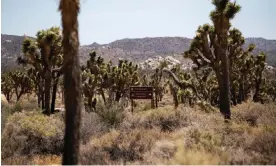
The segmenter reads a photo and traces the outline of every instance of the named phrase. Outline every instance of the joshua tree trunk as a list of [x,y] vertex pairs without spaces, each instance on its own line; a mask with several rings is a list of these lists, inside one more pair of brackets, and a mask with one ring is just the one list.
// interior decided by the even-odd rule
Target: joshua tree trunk
[[16,101],[18,102],[23,94],[23,92],[24,91],[20,90],[20,93],[16,87],[15,91],[16,97]]
[[231,119],[230,104],[230,95],[229,68],[229,61],[227,53],[228,43],[227,34],[227,30],[223,29],[218,35],[218,39],[221,43],[219,50],[219,58],[221,61],[221,65],[219,66],[220,70],[222,73],[222,75],[221,76],[219,71],[218,75],[219,73],[219,77],[217,77],[219,81],[219,86],[220,92],[219,97],[220,95],[220,111],[224,116],[225,119]]
[[155,89],[155,108],[158,108],[158,98],[157,89]]
[[259,94],[260,92],[260,87],[261,81],[256,81],[255,89],[255,93],[253,97],[253,101],[255,102],[259,102],[260,100]]
[[39,108],[41,108],[41,95],[39,90],[38,89],[37,95],[37,99],[38,103],[37,103]]
[[10,102],[11,97],[10,93],[6,93],[4,94],[8,102]]
[[118,103],[121,97],[121,93],[120,92],[116,92],[115,102],[116,100]]
[[45,73],[45,113],[48,115],[52,114],[51,113],[50,105],[51,91],[51,82],[52,80],[50,68],[48,68]]
[[88,110],[86,111],[91,112],[92,108],[92,97],[88,97],[87,100],[88,98],[88,104],[87,102]]
[[100,92],[104,102],[105,105],[106,103],[106,98],[104,92],[105,91],[101,88]]
[[236,89],[232,84],[231,92],[233,105],[236,106],[237,104],[236,90]]
[[239,90],[238,101],[239,105],[240,104],[244,101],[245,101],[244,89],[244,85],[242,81],[239,86]]
[[38,89],[38,95],[39,95],[38,99],[39,101],[38,102],[40,106],[41,104],[41,106],[42,111],[45,107],[45,100],[44,89],[44,85],[43,87],[44,83],[44,81],[41,77],[39,80]]
[[230,111],[230,101],[229,92],[227,92],[227,88],[223,79],[225,79],[221,76],[219,79],[219,105],[220,111],[224,116],[225,119],[229,119],[231,118]]
[[41,93],[41,100],[42,104],[41,102],[42,106],[42,110],[45,109],[45,98],[44,89]]
[[63,68],[64,78],[64,84],[65,106],[66,113],[65,118],[65,130],[64,143],[63,156],[62,165],[77,165],[78,162],[80,139],[81,109],[81,79],[80,75],[81,73],[78,54],[79,45],[78,30],[78,22],[79,4],[79,0],[61,0],[60,3],[59,9],[61,12],[62,17],[63,35],[64,64]]
[[59,77],[58,75],[56,79],[54,82],[52,96],[51,109],[51,113],[54,113],[55,109],[55,105],[57,90]]
[[178,101],[177,97],[177,93],[176,93],[175,89],[171,83],[169,85],[171,93],[172,93],[175,106],[175,108],[177,108],[179,104]]

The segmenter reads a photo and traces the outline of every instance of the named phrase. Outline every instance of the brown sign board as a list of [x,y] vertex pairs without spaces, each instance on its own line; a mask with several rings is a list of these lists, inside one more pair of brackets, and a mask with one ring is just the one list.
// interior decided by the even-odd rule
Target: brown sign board
[[152,99],[153,97],[153,87],[130,87],[130,99]]

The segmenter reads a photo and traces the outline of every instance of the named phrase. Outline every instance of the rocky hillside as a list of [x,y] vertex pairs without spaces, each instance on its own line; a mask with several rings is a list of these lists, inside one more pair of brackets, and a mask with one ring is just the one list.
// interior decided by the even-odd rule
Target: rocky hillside
[[2,35],[1,33],[1,69],[2,71],[9,70],[17,66],[15,61],[17,56],[19,56],[21,53],[21,46],[24,39],[24,37],[22,36],[6,35]]
[[[116,63],[119,58],[123,58],[139,63],[143,62],[151,58],[155,59],[160,56],[164,58],[168,56],[172,56],[176,59],[182,63],[187,61],[180,56],[182,52],[188,49],[192,39],[180,37],[156,37],[154,38],[127,39],[117,40],[108,44],[99,45],[101,44],[95,43],[89,45],[85,45],[80,47],[81,63],[85,63],[88,58],[88,55],[91,50],[95,49],[98,54],[102,55],[105,59],[109,59]],[[24,38],[25,37],[21,36],[5,35],[1,34],[1,49],[2,71],[9,70],[14,68],[18,66],[16,63],[16,59],[21,53],[21,45]],[[248,38],[247,37],[245,47],[250,43],[257,45],[256,53],[262,51],[267,52],[268,56],[267,61],[269,65],[276,66],[276,40],[268,40],[261,38]]]

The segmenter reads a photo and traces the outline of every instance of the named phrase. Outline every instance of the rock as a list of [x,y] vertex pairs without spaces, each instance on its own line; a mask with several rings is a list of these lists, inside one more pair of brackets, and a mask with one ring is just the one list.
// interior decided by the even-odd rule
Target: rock
[[65,108],[55,108],[55,112],[65,112]]

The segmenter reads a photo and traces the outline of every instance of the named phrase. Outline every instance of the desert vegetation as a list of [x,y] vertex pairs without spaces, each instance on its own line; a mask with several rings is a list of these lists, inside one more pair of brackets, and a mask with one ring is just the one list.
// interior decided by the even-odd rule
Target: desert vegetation
[[[244,48],[245,40],[241,31],[231,26],[231,20],[240,12],[241,6],[228,0],[212,0],[215,9],[210,13],[211,24],[206,24],[199,26],[188,50],[183,53],[183,58],[189,58],[193,63],[193,69],[183,69],[180,65],[176,65],[169,69],[165,60],[157,68],[150,70],[144,70],[132,61],[125,59],[118,59],[117,64],[105,59],[93,50],[88,55],[88,59],[84,65],[80,65],[78,57],[79,40],[78,35],[78,22],[77,18],[80,8],[78,0],[65,1],[60,0],[60,9],[62,17],[62,30],[58,27],[52,27],[37,32],[36,38],[25,38],[22,45],[23,56],[18,57],[17,62],[23,68],[1,74],[1,89],[2,93],[1,106],[1,127],[2,131],[1,140],[2,151],[1,158],[3,164],[81,164],[85,165],[102,164],[276,164],[276,70],[266,70],[266,53],[254,54],[255,45],[251,44]],[[153,96],[151,100],[131,100],[129,91],[131,86],[153,86]]]

